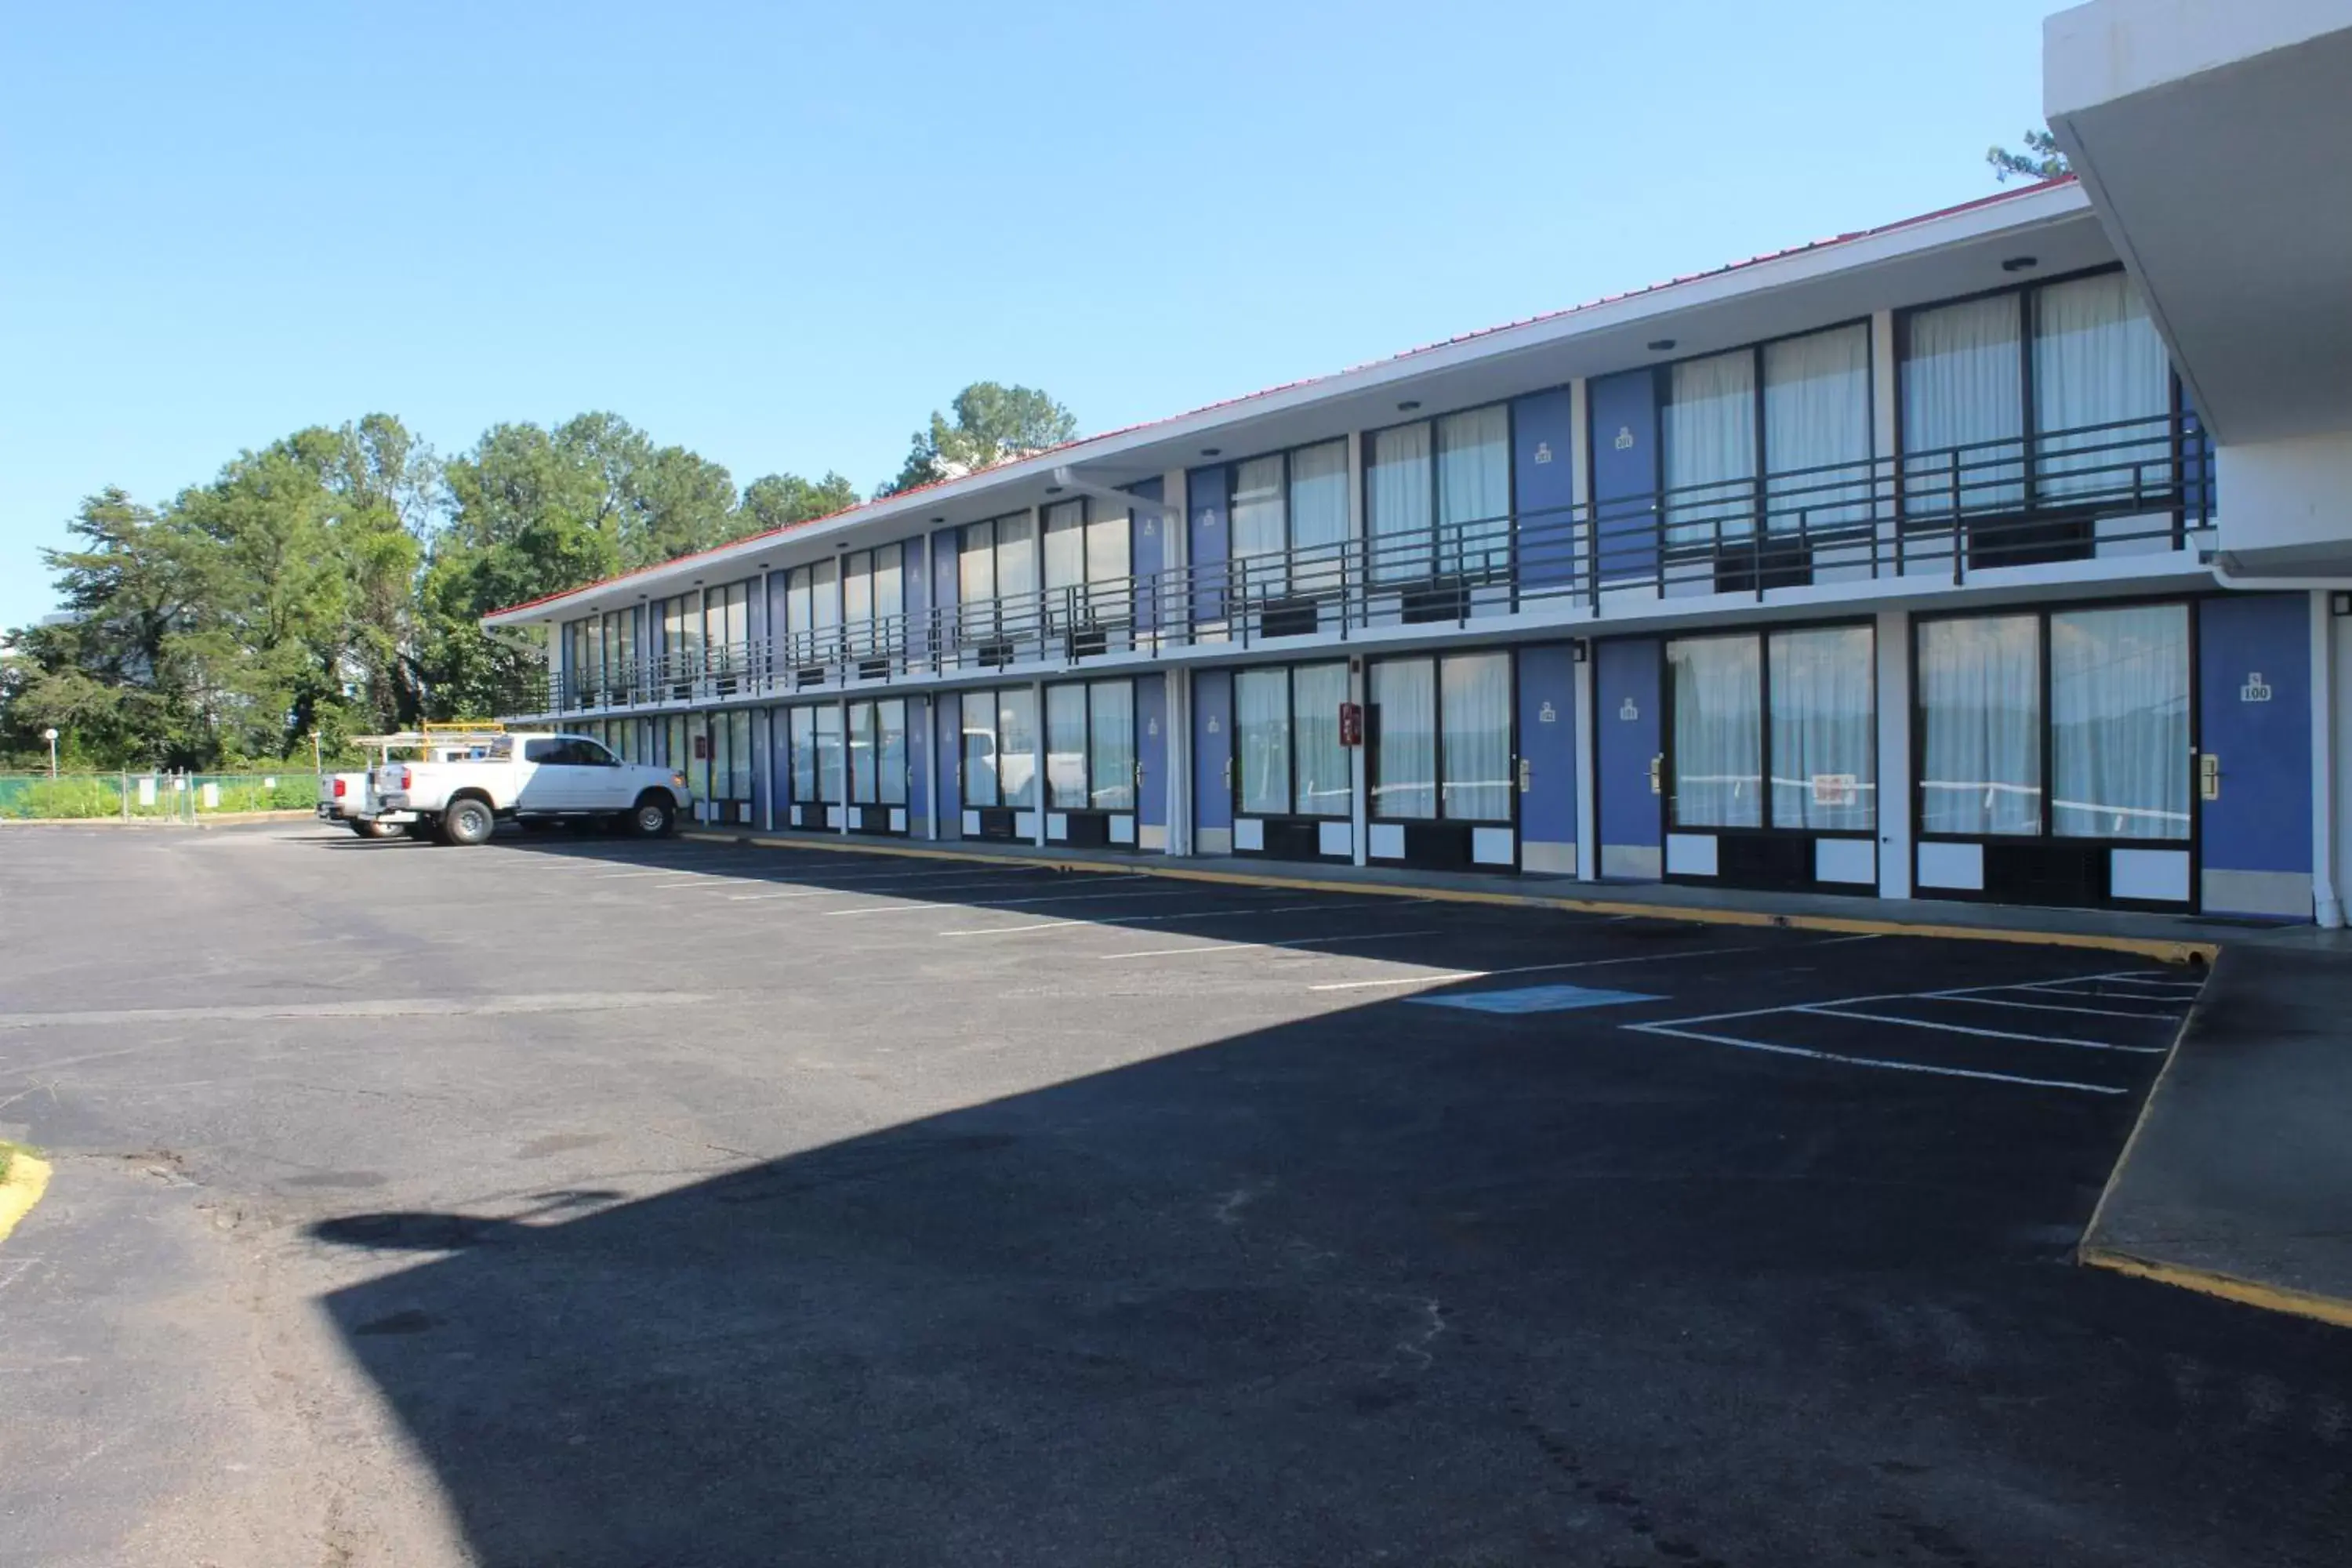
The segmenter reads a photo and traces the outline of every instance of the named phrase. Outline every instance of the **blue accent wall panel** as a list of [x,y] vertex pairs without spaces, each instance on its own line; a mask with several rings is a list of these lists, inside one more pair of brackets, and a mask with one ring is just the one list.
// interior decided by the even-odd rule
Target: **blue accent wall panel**
[[1225,615],[1222,569],[1228,557],[1229,525],[1225,514],[1229,493],[1228,468],[1222,465],[1189,470],[1187,480],[1188,540],[1192,575],[1192,616],[1195,622],[1222,620]]
[[1137,677],[1134,687],[1137,756],[1142,771],[1138,797],[1138,816],[1139,824],[1165,827],[1168,824],[1166,679],[1159,673]]
[[930,602],[930,586],[926,541],[919,537],[904,542],[901,576],[903,607],[906,617],[908,650],[910,658],[920,658],[924,647],[922,638]]
[[1567,585],[1574,581],[1577,562],[1573,535],[1573,427],[1571,394],[1565,387],[1524,396],[1512,404],[1513,484],[1517,526],[1518,580],[1524,588]]
[[2199,631],[2200,748],[2221,763],[2220,797],[2200,805],[2201,860],[2207,869],[2309,873],[2312,868],[2312,736],[2309,602],[2302,594],[2231,595],[2200,602]]
[[1195,829],[1229,829],[1232,825],[1232,789],[1226,775],[1232,753],[1232,676],[1227,670],[1205,670],[1195,673],[1192,685]]
[[1519,795],[1521,837],[1540,843],[1574,844],[1576,837],[1577,794],[1574,703],[1575,667],[1571,647],[1563,644],[1524,647],[1517,652],[1518,730],[1520,755],[1527,762],[1528,788]]
[[1662,797],[1651,790],[1650,765],[1661,751],[1661,644],[1656,638],[1623,638],[1595,644],[1597,828],[1601,845],[1663,848]]
[[932,735],[939,760],[940,805],[942,837],[954,837],[961,834],[961,706],[959,693],[942,692],[936,695],[931,705],[933,713]]
[[[1146,632],[1156,630],[1159,619],[1157,574],[1166,568],[1167,554],[1164,521],[1151,513],[1137,513],[1133,518],[1131,531],[1131,568],[1138,585],[1135,618],[1139,630]],[[1163,499],[1163,482],[1150,478],[1127,488],[1140,500],[1158,503]]]
[[1588,407],[1591,429],[1592,499],[1598,542],[1598,573],[1602,582],[1654,576],[1659,558],[1654,496],[1662,481],[1654,372],[1645,369],[1594,379],[1588,384]]

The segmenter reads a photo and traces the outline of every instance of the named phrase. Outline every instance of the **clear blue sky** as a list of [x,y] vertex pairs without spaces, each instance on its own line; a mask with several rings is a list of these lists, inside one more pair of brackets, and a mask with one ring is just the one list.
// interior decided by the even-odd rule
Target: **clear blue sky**
[[385,409],[451,455],[492,424],[606,408],[751,478],[838,468],[865,489],[894,472],[913,428],[973,379],[1043,385],[1093,430],[1115,426],[1843,229],[1900,217],[1992,190],[1981,151],[2038,122],[2040,20],[2056,0],[1982,0],[1968,7],[1885,4],[1286,3],[940,5],[245,4],[9,6],[0,37],[0,627],[50,606],[39,558],[82,496],[112,482],[154,502],[289,431]]

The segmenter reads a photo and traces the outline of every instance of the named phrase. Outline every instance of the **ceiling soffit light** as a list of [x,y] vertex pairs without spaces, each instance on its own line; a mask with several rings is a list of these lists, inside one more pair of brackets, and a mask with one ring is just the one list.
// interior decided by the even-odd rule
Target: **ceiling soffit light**
[[2002,270],[2007,273],[2016,273],[2031,269],[2038,266],[2038,258],[2029,255],[2021,255],[2004,258],[2000,264]]

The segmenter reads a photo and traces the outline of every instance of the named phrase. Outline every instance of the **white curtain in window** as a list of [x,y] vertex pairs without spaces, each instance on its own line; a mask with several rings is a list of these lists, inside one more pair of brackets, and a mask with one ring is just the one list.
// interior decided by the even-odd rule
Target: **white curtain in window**
[[1254,599],[1280,595],[1286,592],[1284,553],[1286,548],[1283,458],[1277,455],[1247,460],[1235,465],[1230,507],[1232,555],[1246,593]]
[[1371,806],[1375,815],[1391,818],[1432,818],[1437,814],[1437,790],[1434,663],[1429,658],[1381,660],[1371,664],[1369,694],[1377,731]]
[[869,551],[850,553],[845,560],[843,575],[844,621],[854,627],[870,621],[873,615],[873,557]]
[[893,545],[876,552],[873,573],[873,613],[878,619],[892,620],[903,614],[903,547]]
[[1442,815],[1453,820],[1507,821],[1511,817],[1511,773],[1510,655],[1496,653],[1450,656],[1441,660],[1443,736]]
[[1350,812],[1352,793],[1350,760],[1339,739],[1339,715],[1349,691],[1348,668],[1343,662],[1297,667],[1292,672],[1292,707],[1296,751],[1294,811],[1301,816],[1344,816]]
[[1289,508],[1295,592],[1337,592],[1344,580],[1342,560],[1350,534],[1347,442],[1343,439],[1297,449],[1289,457]]
[[992,691],[966,692],[961,699],[963,804],[971,807],[994,807],[1001,803],[996,763],[996,701]]
[[838,562],[825,559],[812,565],[812,624],[818,631],[837,628],[841,621],[838,583]]
[[1060,811],[1087,806],[1087,708],[1085,686],[1072,683],[1045,689],[1048,806]]
[[2054,614],[2050,622],[2052,824],[2058,836],[2110,838],[2187,840],[2190,830],[2189,611],[2182,604]]
[[1432,509],[1431,427],[1424,422],[1375,432],[1370,436],[1371,454],[1367,493],[1371,581],[1379,584],[1428,576],[1432,569],[1430,541]]
[[1875,826],[1875,737],[1874,702],[1874,634],[1868,626],[1773,633],[1768,640],[1770,710],[1771,822],[1775,827],[1867,832]]
[[1238,810],[1250,815],[1284,814],[1291,803],[1289,696],[1287,673],[1280,669],[1240,671],[1234,682],[1235,731],[1239,780]]
[[1044,584],[1049,591],[1076,585],[1086,580],[1086,538],[1084,527],[1084,501],[1069,501],[1048,506],[1044,510]]
[[751,718],[749,710],[737,710],[728,716],[727,729],[730,750],[730,798],[748,802],[752,795]]
[[1438,512],[1442,569],[1475,574],[1504,573],[1509,566],[1510,504],[1509,418],[1507,406],[1498,405],[1446,416],[1436,422]]
[[1907,318],[1907,344],[1901,374],[1906,512],[1912,517],[1950,516],[1953,512],[2011,509],[2021,504],[2022,404],[2019,296],[2003,294],[1916,312]]
[[907,705],[904,700],[887,700],[877,703],[877,750],[879,761],[878,798],[882,805],[901,805],[907,804]]
[[1024,808],[1038,805],[1038,791],[1035,769],[1038,739],[1036,704],[1034,692],[1025,687],[998,691],[998,715],[999,766],[1003,805]]
[[1670,392],[1661,422],[1666,489],[1668,543],[1693,548],[1711,545],[1717,540],[1742,540],[1751,531],[1756,510],[1756,396],[1754,355],[1745,350],[1674,364],[1670,372]]
[[845,803],[843,714],[837,706],[827,704],[816,709],[815,727],[819,766],[819,786],[824,801],[830,803]]
[[2118,271],[2048,286],[2034,294],[2035,333],[2033,349],[2037,495],[2043,500],[2090,496],[2159,495],[2170,482],[2169,436],[2164,420],[2170,405],[2169,359],[2126,275]]
[[1761,826],[1761,700],[1759,639],[1751,635],[1675,640],[1666,648],[1674,703],[1671,818],[1680,827],[1750,827]]
[[1087,688],[1091,726],[1089,773],[1093,805],[1096,810],[1124,812],[1135,809],[1136,762],[1131,681],[1097,681]]
[[868,701],[851,704],[848,709],[849,728],[848,747],[852,801],[864,805],[877,804],[877,757],[878,739],[874,702]]
[[1921,728],[1921,829],[1930,834],[2040,834],[2042,763],[2039,622],[2032,615],[1935,620],[1922,623],[1918,628],[1916,678]]
[[1003,599],[1020,601],[1034,595],[1039,585],[1035,524],[1031,517],[1024,515],[1000,519],[996,525],[996,592]]
[[1867,521],[1872,437],[1868,325],[1858,324],[1769,343],[1763,349],[1766,465],[1770,500],[1767,529],[1776,532],[1809,534]]
[[1087,523],[1087,582],[1089,585],[1081,616],[1084,621],[1122,623],[1132,618],[1131,575],[1131,519],[1128,510],[1096,502],[1091,510],[1097,513]]
[[790,710],[788,726],[792,799],[796,803],[813,803],[821,799],[818,785],[819,773],[814,734],[814,710],[806,706]]

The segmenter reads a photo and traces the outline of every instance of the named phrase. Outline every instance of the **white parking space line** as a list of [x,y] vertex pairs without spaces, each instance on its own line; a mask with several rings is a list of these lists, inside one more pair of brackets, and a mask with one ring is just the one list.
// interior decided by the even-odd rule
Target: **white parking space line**
[[2161,1055],[2167,1047],[2122,1045],[2072,1037],[1990,1029],[1981,1027],[1860,1011],[1831,1004],[1800,1004],[1782,1010],[1984,1037],[2130,1054]]
[[2111,1096],[2127,1093],[2125,1088],[1872,1058],[1864,1058],[1654,1024],[1629,1024],[1621,1026],[1632,1031],[1723,1045],[1743,1049],[1882,1069],[1990,1081]]
[[1097,955],[1105,960],[1131,959],[1209,953],[1235,953],[1306,949],[1345,942],[1387,941],[1444,934],[1433,928],[1415,931],[1365,933],[1358,935],[1304,939],[1282,942],[1212,942],[1181,947],[1138,950]]
[[1450,983],[1454,981],[1731,954],[1759,951],[1755,945],[1629,955],[1620,957],[1506,967],[1488,970],[1444,972],[1391,978],[1318,984],[1309,987],[1311,991],[1324,992]]
[[[1043,903],[1108,898],[1129,898],[1157,896],[1167,891],[1161,889],[1150,889],[1115,894],[1056,894],[1011,899],[978,898],[969,900],[946,900],[947,905],[966,902],[997,908],[1011,908]],[[943,908],[945,904],[923,901],[939,889],[924,889],[919,896],[911,893],[900,901],[824,911],[827,917],[844,917],[907,912]],[[1073,879],[1064,886],[1133,880],[1129,876]]]
[[1109,923],[1124,925],[1196,920],[1238,918],[1317,910],[1391,907],[1396,900],[1381,900],[1352,904],[1322,904],[1181,911],[1171,913],[1110,917],[1109,921],[1057,921],[1028,925],[971,929],[940,932],[943,936],[968,936],[1003,934]]
[[940,937],[956,938],[999,935],[1064,929],[1090,923],[1081,921],[1056,920],[1019,925],[954,930],[935,933]]
[[2055,1003],[1999,998],[1958,992],[1914,993],[1920,998],[2035,1011],[2077,1015],[2164,1021],[2178,1016],[2161,1011],[2134,1011],[2079,1006]]

